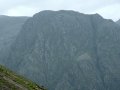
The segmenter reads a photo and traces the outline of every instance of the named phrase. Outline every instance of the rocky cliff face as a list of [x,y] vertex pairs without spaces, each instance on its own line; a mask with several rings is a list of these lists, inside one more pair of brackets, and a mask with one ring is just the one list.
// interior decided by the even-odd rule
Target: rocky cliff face
[[4,16],[0,16],[0,63],[2,63],[3,57],[6,57],[8,50],[10,46],[16,38],[16,37],[25,21],[29,18],[27,17],[14,17]]
[[24,25],[16,40],[12,45],[11,50],[7,59],[6,60],[6,65],[16,71],[24,75],[37,82],[37,83],[41,83],[45,86],[50,90],[120,90],[120,26],[110,20],[103,19],[102,17],[97,14],[91,15],[87,15],[72,11],[43,11],[38,13],[28,20]]

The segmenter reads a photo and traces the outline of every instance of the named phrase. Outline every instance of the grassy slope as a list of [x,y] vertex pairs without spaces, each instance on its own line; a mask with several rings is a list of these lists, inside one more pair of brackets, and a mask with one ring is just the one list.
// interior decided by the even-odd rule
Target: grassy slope
[[42,88],[44,87],[40,87],[36,84],[22,77],[17,75],[11,71],[0,65],[0,90],[46,90],[44,89]]

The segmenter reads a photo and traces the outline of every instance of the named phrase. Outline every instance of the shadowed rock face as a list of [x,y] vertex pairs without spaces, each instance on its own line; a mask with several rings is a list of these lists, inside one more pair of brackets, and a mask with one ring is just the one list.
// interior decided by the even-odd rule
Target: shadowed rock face
[[16,37],[25,21],[29,18],[27,17],[16,17],[2,16],[1,14],[0,19],[0,63],[2,63],[3,57],[6,57],[8,50],[10,46],[16,38]]
[[77,12],[71,11],[43,11],[38,13],[31,18],[25,23],[16,40],[13,44],[11,48],[10,54],[6,60],[6,65],[10,68],[22,74],[38,83],[42,84],[50,90],[120,90],[120,28],[117,24],[112,21],[104,19],[97,14],[91,15],[85,15]]

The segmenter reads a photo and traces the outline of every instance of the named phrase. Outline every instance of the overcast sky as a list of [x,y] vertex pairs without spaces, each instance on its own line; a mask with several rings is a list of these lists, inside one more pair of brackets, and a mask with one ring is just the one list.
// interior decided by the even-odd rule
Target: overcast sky
[[78,11],[82,13],[91,14],[98,13],[104,17],[104,18],[113,19],[115,21],[119,19],[120,19],[120,0],[0,0],[0,13],[1,15],[18,16],[31,16],[36,13],[43,10],[73,10]]

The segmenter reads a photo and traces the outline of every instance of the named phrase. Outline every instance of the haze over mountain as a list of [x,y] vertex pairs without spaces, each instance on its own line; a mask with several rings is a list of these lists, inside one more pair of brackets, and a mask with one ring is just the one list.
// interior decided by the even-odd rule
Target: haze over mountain
[[60,10],[62,11],[43,11],[34,15],[34,16],[28,19],[23,26],[15,41],[12,45],[8,56],[5,60],[4,64],[13,70],[48,88],[50,90],[120,90],[120,26],[111,20],[103,19],[99,14],[90,15],[82,14],[77,12],[71,11],[66,11]]
[[6,57],[3,55],[8,55],[6,54],[11,44],[12,44],[20,30],[25,21],[29,18],[27,17],[13,17],[5,16],[1,15],[0,18],[0,60],[1,58],[0,62],[3,63],[1,62],[2,58],[2,57]]

